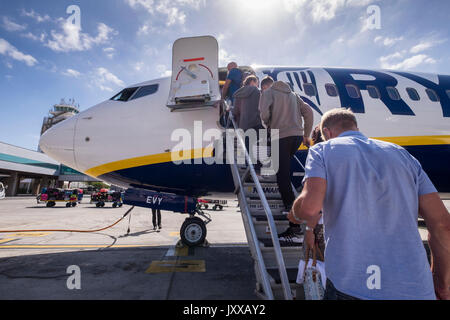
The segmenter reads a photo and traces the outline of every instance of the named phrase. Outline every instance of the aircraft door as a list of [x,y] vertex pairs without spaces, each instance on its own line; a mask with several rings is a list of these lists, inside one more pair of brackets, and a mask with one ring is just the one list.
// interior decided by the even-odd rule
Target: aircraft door
[[202,107],[213,106],[222,99],[219,86],[218,57],[218,42],[213,36],[203,36],[201,37],[195,37],[183,38],[176,40],[173,46],[171,86],[167,106],[173,110],[180,109],[186,109]]

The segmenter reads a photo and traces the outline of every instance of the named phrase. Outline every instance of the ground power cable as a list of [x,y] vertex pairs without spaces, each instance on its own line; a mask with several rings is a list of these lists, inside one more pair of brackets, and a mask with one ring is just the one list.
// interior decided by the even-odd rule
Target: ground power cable
[[[41,229],[29,230],[0,230],[0,233],[15,233],[36,232],[63,232],[84,233],[93,233],[103,231],[112,228],[124,219],[130,214],[130,220],[128,221],[131,221],[131,212],[134,208],[134,206],[127,210],[127,211],[121,218],[114,223],[106,227],[100,229],[90,230],[84,230],[62,229],[45,229],[39,230]],[[129,227],[128,225],[128,229],[129,231]]]

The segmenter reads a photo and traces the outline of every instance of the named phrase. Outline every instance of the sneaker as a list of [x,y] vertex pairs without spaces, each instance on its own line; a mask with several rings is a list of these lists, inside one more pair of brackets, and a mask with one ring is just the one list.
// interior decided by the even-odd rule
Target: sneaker
[[157,230],[157,227],[155,226],[154,225],[153,230]]
[[280,241],[286,242],[290,244],[302,244],[303,242],[303,237],[301,229],[302,228],[298,228],[288,227],[288,229],[284,232],[278,235]]
[[158,228],[161,229],[162,229],[162,226],[160,224]]
[[260,183],[267,182],[271,182],[271,177],[269,176],[258,174],[257,173],[257,177]]

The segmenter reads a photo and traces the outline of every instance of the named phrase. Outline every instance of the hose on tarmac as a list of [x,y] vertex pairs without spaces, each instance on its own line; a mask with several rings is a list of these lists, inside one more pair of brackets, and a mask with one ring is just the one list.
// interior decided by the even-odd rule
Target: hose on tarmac
[[64,232],[85,233],[91,233],[103,231],[113,227],[123,220],[134,208],[134,206],[133,206],[118,220],[114,223],[106,227],[100,229],[90,230],[82,230],[62,229],[47,229],[37,230],[39,229],[33,230],[0,230],[0,233],[12,233],[33,232]]

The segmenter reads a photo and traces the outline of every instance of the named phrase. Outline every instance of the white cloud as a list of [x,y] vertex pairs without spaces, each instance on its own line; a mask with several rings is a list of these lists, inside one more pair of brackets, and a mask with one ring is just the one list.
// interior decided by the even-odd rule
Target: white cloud
[[184,25],[186,20],[186,14],[182,11],[180,11],[178,7],[172,6],[171,5],[170,1],[160,1],[160,2],[156,8],[157,11],[167,16],[166,25],[169,26],[176,24]]
[[14,32],[15,31],[22,31],[26,29],[27,27],[26,25],[22,25],[18,24],[11,20],[7,17],[3,17],[3,27],[8,31]]
[[411,48],[410,52],[414,54],[416,54],[427,50],[437,45],[444,43],[447,40],[428,40],[424,41],[421,41],[420,43],[415,46]]
[[156,27],[152,25],[153,24],[149,21],[147,21],[138,29],[137,34],[139,36],[143,35],[147,35],[151,33],[156,34],[154,33],[160,34],[163,30]]
[[424,54],[419,54],[421,55],[416,55],[405,59],[402,61],[396,62],[392,61],[401,57],[401,55],[393,55],[386,57],[380,58],[381,66],[383,69],[406,70],[410,70],[415,68],[423,64],[435,64],[436,60]]
[[364,7],[378,0],[318,0],[314,1],[306,0],[283,0],[283,4],[286,10],[290,12],[296,12],[296,19],[298,23],[305,22],[305,17],[311,16],[313,23],[318,23],[331,20],[335,18],[338,12],[339,12],[347,7]]
[[21,52],[7,41],[1,38],[0,39],[0,54],[6,55],[12,58],[12,59],[26,63],[29,66],[33,66],[39,62],[33,57],[33,56],[25,54]]
[[388,64],[392,61],[398,59],[402,59],[404,55],[405,54],[401,52],[397,52],[386,56],[379,57],[381,58],[379,59],[382,64]]
[[50,16],[47,15],[43,16],[37,13],[32,9],[28,13],[26,10],[22,10],[22,16],[26,16],[32,18],[38,22],[39,23],[49,21],[51,20]]
[[403,37],[391,38],[387,37],[377,36],[374,40],[375,43],[379,43],[384,45],[385,46],[389,47],[403,40],[405,38]]
[[110,47],[106,48],[103,48],[103,52],[105,52],[106,56],[111,59],[114,57],[116,50],[114,48]]
[[97,36],[93,37],[88,34],[81,32],[81,29],[68,21],[62,21],[62,33],[59,33],[54,30],[51,31],[52,40],[47,40],[46,46],[53,50],[58,52],[81,51],[89,50],[94,45],[104,44],[110,40],[111,35],[117,33],[111,28],[103,23],[99,23],[97,29],[98,33]]
[[156,68],[157,71],[160,75],[160,77],[167,77],[171,76],[172,72],[173,71],[169,70],[168,69],[165,65],[159,64],[161,65],[157,65]]
[[120,87],[124,87],[125,83],[107,69],[102,67],[96,69],[92,76],[92,80],[93,84],[97,86],[99,88],[104,91],[108,91],[112,92],[113,90],[110,86],[110,85],[114,85]]
[[69,69],[71,68],[67,69],[65,72],[61,73],[66,76],[77,78],[81,76],[81,73],[73,69]]
[[226,66],[229,62],[233,61],[238,60],[236,55],[228,53],[229,52],[222,48],[220,49],[219,50],[219,65],[222,66]]
[[[184,12],[184,8],[190,8],[198,10],[205,5],[206,1],[204,0],[124,0],[134,9],[144,8],[147,12],[153,16],[156,14],[161,14],[166,17],[166,26],[179,25],[184,25],[186,20],[186,13]],[[139,29],[138,33],[145,34],[153,30],[150,24],[145,24]]]
[[227,34],[221,33],[215,38],[218,40],[219,46],[219,66],[226,66],[229,62],[238,60],[238,59],[237,55],[230,53],[229,52],[226,48],[225,50],[226,46],[225,44],[226,40],[230,38],[230,34]]
[[27,33],[21,34],[22,37],[30,39],[34,41],[44,42],[47,36],[47,34],[43,33],[40,34],[40,36],[34,35],[33,33],[29,32]]
[[134,64],[133,67],[136,71],[140,72],[144,66],[144,62],[138,62]]
[[154,0],[126,0],[127,3],[134,9],[139,9],[137,8],[142,7],[145,9],[150,13],[153,13]]

